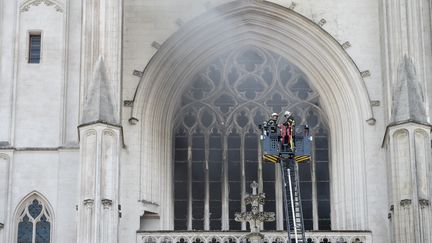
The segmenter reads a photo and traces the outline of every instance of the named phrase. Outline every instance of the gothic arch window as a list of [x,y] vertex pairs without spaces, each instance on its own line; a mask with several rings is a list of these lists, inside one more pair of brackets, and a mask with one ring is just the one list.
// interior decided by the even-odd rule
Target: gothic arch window
[[52,215],[48,208],[47,204],[45,202],[41,197],[35,194],[26,199],[19,207],[17,218],[16,233],[16,243],[50,243],[52,236]]
[[247,46],[221,56],[213,60],[196,74],[189,87],[184,93],[176,116],[174,131],[175,136],[174,173],[174,229],[179,230],[245,230],[247,225],[234,221],[234,213],[244,211],[246,207],[242,199],[250,191],[249,184],[254,180],[259,182],[259,190],[266,193],[265,211],[277,212],[277,221],[263,224],[265,230],[280,230],[284,227],[281,183],[279,170],[276,165],[264,163],[261,158],[259,148],[259,132],[256,126],[267,119],[272,112],[293,111],[297,124],[308,124],[315,138],[312,162],[299,165],[303,209],[306,229],[313,230],[329,230],[331,226],[330,217],[330,206],[328,129],[325,115],[320,106],[319,95],[310,85],[307,76],[290,62],[274,52],[252,46]]

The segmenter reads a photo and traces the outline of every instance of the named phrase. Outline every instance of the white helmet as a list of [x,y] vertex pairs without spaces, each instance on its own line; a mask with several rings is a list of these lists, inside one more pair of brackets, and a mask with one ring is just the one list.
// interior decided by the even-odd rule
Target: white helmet
[[292,113],[289,111],[285,111],[284,116],[286,117],[290,117]]
[[279,116],[278,113],[272,113],[271,115],[272,117],[275,116]]

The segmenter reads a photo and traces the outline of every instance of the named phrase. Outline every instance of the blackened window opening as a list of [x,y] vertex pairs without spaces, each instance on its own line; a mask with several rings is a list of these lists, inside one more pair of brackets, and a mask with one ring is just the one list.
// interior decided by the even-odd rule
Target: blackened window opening
[[312,162],[299,164],[300,182],[305,226],[306,230],[331,230],[330,209],[329,145],[327,122],[319,102],[319,95],[310,84],[308,77],[298,68],[282,57],[265,49],[249,46],[230,52],[215,59],[195,75],[190,85],[184,92],[175,121],[174,140],[174,230],[248,230],[248,225],[234,221],[234,214],[248,209],[242,199],[246,194],[251,192],[250,183],[256,180],[259,184],[259,191],[266,193],[265,211],[276,212],[276,221],[263,224],[264,230],[280,230],[284,229],[281,177],[278,165],[268,164],[262,161],[259,149],[259,132],[256,126],[269,118],[270,113],[288,110],[293,112],[297,124],[308,124],[314,137]]
[[28,62],[31,63],[40,63],[41,51],[41,34],[30,34],[29,39],[29,53]]

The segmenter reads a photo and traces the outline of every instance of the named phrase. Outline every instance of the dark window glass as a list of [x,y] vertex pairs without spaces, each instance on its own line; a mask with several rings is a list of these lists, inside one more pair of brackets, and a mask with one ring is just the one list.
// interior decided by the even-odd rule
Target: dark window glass
[[192,181],[204,182],[205,181],[204,168],[204,163],[200,162],[196,162],[192,163]]
[[221,228],[221,220],[219,219],[217,220],[210,220],[210,229],[215,230],[220,230]]
[[44,216],[42,216],[40,220],[36,225],[36,235],[35,242],[38,243],[49,243],[50,241],[50,224],[51,223],[47,222],[47,218]]
[[319,161],[328,161],[329,157],[328,159],[328,150],[319,150],[317,149],[315,153],[316,153],[316,160]]
[[33,225],[29,220],[28,216],[24,216],[23,221],[18,224],[18,243],[32,243],[33,227]]
[[319,220],[319,229],[322,230],[331,230],[331,221],[329,220]]
[[178,161],[187,161],[187,150],[177,149],[175,151],[175,160]]
[[42,211],[42,206],[36,199],[34,200],[33,200],[32,204],[29,205],[28,210],[30,214],[33,218],[37,218],[40,214]]
[[267,206],[267,201],[274,201],[275,199],[275,183],[274,181],[268,182],[264,181],[263,184],[263,188],[267,189],[266,190],[265,193],[266,199],[265,201]]
[[239,162],[240,160],[240,150],[236,149],[237,150],[232,149],[234,150],[228,150],[228,160],[231,162]]
[[313,220],[311,219],[305,219],[304,221],[304,225],[305,229],[313,229]]
[[329,182],[317,182],[317,186],[318,200],[320,200],[325,199],[323,200],[328,200],[330,199],[329,197],[330,193]]
[[271,163],[263,163],[263,180],[265,181],[274,182],[275,178],[275,165]]
[[[192,213],[193,219],[200,220],[202,220],[204,217],[204,201],[193,201],[192,204]],[[195,229],[197,229],[196,227]]]
[[177,181],[179,182],[175,182],[175,199],[178,200],[186,200],[188,195],[187,190],[188,185],[186,181]]
[[176,163],[175,166],[175,180],[178,181],[186,181],[188,176],[188,170],[187,163]]
[[328,219],[330,219],[330,202],[327,200],[319,200],[318,203],[318,212],[319,218]]
[[222,163],[210,163],[209,166],[209,181],[221,181],[222,179]]
[[240,163],[238,162],[229,162],[228,167],[229,167],[228,169],[229,177],[229,181],[240,181],[241,177],[241,172]]
[[174,220],[174,226],[176,230],[187,230],[187,220]]
[[210,200],[214,200],[221,201],[221,197],[222,183],[220,182],[210,182],[210,190],[209,192],[210,196]]
[[217,150],[213,149],[209,151],[209,162],[217,162],[221,163],[222,161],[222,150]]
[[204,200],[205,190],[205,186],[203,182],[193,182],[192,185],[192,198],[198,200]]
[[204,222],[203,220],[192,220],[192,229],[195,230],[203,230]]
[[328,163],[326,162],[317,162],[316,165],[316,175],[317,181],[328,181],[329,179],[329,170]]
[[[245,172],[246,181],[248,181],[252,182],[253,180],[257,180],[258,176],[258,163],[256,162],[247,162],[246,164],[245,162],[245,167],[246,171]],[[250,186],[248,185],[247,185],[248,187]]]
[[312,183],[310,182],[300,182],[300,191],[302,200],[312,200]]
[[31,203],[27,205],[27,210],[22,210],[21,216],[19,217],[23,219],[18,223],[18,228],[17,243],[32,243],[34,238],[36,243],[50,243],[51,231],[51,224],[49,221],[49,214],[41,203],[35,198]]
[[29,39],[29,63],[40,63],[41,44],[41,35],[39,34],[30,34]]
[[181,201],[177,200],[176,202],[175,200],[175,206],[174,204],[175,210],[175,219],[186,219],[187,217],[187,210],[183,210],[183,209],[187,209],[188,205],[187,201]]
[[188,145],[188,141],[187,137],[179,137],[179,136],[175,138],[175,145],[176,149],[187,149]]
[[301,181],[311,181],[311,169],[310,171],[311,164],[309,163],[299,163],[298,166],[299,172],[299,176]]
[[199,149],[194,149],[192,152],[192,161],[197,162],[201,162],[205,160],[205,151],[203,149],[197,150]]
[[258,137],[254,135],[247,135],[245,138],[245,148],[249,149],[253,151],[256,151],[258,147]]
[[230,199],[241,200],[241,187],[240,183],[234,182],[229,182],[229,197]]
[[210,219],[220,219],[221,217],[221,202],[220,200],[218,201],[210,201]]
[[302,204],[303,216],[305,220],[308,219],[312,220],[313,218],[312,205],[312,201],[306,200],[302,200]]

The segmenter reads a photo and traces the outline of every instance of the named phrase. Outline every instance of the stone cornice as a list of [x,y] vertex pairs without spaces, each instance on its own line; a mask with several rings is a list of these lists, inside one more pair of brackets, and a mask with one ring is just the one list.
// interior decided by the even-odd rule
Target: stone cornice
[[70,150],[78,150],[79,148],[79,146],[67,146],[49,147],[18,147],[10,146],[6,146],[4,147],[0,147],[0,151],[3,150],[22,151],[53,151]]
[[97,120],[99,121],[95,121],[81,124],[77,127],[78,131],[78,139],[80,142],[80,133],[79,131],[84,128],[89,126],[102,125],[109,127],[115,128],[120,130],[120,132],[122,147],[125,148],[126,146],[124,139],[124,137],[123,126],[119,124],[116,124],[108,122],[101,120]]
[[386,128],[383,138],[381,146],[383,149],[385,146],[387,137],[389,134],[389,130],[394,127],[399,126],[411,124],[424,127],[425,128],[429,128],[430,131],[432,128],[432,124],[428,123],[420,122],[414,120],[408,119],[409,120],[395,122],[389,123]]

